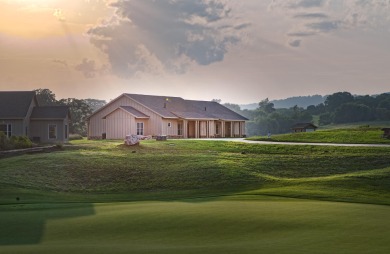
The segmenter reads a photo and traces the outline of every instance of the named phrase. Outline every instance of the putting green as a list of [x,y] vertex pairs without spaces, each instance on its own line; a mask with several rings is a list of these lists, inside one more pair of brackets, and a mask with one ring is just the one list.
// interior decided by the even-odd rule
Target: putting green
[[161,202],[149,202],[47,205],[40,204],[12,206],[0,206],[0,253],[159,253],[370,253],[390,253],[390,207],[386,206],[287,199],[253,199],[249,196],[222,200],[200,200]]

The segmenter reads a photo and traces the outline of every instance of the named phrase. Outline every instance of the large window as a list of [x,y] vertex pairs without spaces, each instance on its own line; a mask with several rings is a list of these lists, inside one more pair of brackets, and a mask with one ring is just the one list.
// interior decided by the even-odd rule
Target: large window
[[49,133],[48,138],[51,139],[57,139],[57,125],[51,124],[49,124],[48,129]]
[[12,135],[12,125],[10,124],[0,124],[0,132],[3,132],[7,137],[11,137]]
[[144,135],[144,123],[140,122],[138,123],[137,124],[137,135]]

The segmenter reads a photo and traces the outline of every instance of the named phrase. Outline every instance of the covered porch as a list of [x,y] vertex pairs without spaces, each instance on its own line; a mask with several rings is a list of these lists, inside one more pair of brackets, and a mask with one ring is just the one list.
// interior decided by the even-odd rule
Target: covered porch
[[182,134],[184,138],[214,138],[237,137],[245,137],[245,121],[225,121],[221,120],[193,119],[186,120],[182,120],[183,130],[183,134]]

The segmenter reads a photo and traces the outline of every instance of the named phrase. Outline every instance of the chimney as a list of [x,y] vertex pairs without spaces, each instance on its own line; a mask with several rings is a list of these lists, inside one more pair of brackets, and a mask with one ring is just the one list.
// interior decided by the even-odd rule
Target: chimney
[[165,102],[164,103],[164,108],[166,108],[166,106],[167,106]]

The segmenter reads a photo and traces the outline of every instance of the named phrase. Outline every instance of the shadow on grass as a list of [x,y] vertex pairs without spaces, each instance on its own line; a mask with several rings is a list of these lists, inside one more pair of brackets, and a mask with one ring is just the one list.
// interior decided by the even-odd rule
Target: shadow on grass
[[84,216],[90,216],[95,214],[93,204],[55,205],[41,205],[9,205],[0,207],[0,245],[23,245],[38,244],[40,243],[45,232],[46,221],[52,219],[59,219],[72,218]]

